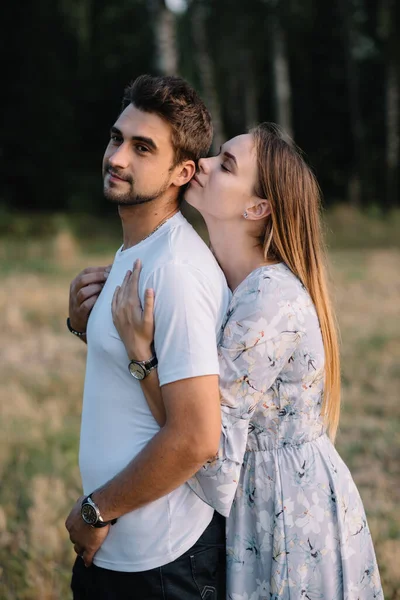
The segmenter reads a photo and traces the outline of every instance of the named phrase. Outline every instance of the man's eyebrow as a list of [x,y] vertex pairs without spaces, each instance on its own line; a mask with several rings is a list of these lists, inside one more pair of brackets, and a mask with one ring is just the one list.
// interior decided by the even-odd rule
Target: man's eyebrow
[[[151,138],[144,136],[132,136],[130,140],[144,143],[149,146],[152,150],[157,150],[157,146],[152,138]],[[122,133],[117,127],[113,126],[112,126],[110,130],[111,133],[118,135],[122,137]]]
[[110,129],[110,133],[113,133],[118,135],[122,135],[120,130],[117,127],[113,126]]

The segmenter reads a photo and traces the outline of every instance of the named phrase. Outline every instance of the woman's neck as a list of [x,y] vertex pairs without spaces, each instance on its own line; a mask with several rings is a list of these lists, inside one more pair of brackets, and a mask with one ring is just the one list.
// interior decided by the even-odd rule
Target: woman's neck
[[253,271],[257,268],[273,263],[264,259],[262,247],[258,244],[256,239],[250,236],[244,227],[239,229],[236,224],[211,223],[206,220],[212,250],[221,268],[224,272],[229,287],[233,292],[243,280]]

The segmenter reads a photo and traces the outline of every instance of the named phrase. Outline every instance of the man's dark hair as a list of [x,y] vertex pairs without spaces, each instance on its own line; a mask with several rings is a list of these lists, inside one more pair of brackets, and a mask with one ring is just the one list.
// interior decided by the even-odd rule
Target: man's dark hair
[[125,89],[122,104],[123,109],[132,103],[135,107],[142,111],[156,114],[169,123],[172,129],[172,142],[174,149],[174,167],[187,159],[196,161],[200,158],[206,156],[211,145],[213,134],[213,129],[210,114],[204,103],[194,89],[183,78],[172,76],[153,76],[145,74],[140,76]]

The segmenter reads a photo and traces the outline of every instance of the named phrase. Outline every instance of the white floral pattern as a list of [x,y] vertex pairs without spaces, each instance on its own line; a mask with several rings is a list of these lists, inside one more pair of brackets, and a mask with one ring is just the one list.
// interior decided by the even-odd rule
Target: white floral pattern
[[378,568],[362,502],[350,473],[327,436],[320,415],[324,381],[324,352],[317,314],[307,291],[283,263],[257,269],[242,282],[233,295],[221,336],[219,351],[222,419],[222,433],[218,457],[204,467],[189,483],[196,493],[227,518],[228,600],[364,600],[383,598]]

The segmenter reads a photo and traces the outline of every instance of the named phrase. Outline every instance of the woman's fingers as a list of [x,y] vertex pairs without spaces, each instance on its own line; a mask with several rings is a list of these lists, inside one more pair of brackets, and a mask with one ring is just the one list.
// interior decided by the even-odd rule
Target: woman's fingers
[[[116,287],[112,300],[112,313],[114,317],[118,310],[122,310],[124,307],[130,310],[134,309],[136,317],[136,319],[142,320],[144,317],[144,311],[142,311],[142,306],[139,295],[139,279],[142,267],[141,262],[138,258],[134,263],[132,271],[128,270],[126,273],[121,286]],[[152,319],[154,301],[153,296],[154,294],[151,290],[150,297],[146,299],[148,303],[147,310],[147,320]]]
[[118,297],[120,289],[120,286],[117,286],[114,292],[112,300],[112,306],[111,304],[113,319],[114,319],[117,309]]
[[138,258],[134,264],[133,270],[132,272],[132,276],[130,280],[129,290],[130,298],[135,308],[140,308],[141,311],[142,309],[141,303],[139,295],[139,279],[142,267],[141,262]]
[[122,287],[124,291],[126,287],[130,277],[132,275],[132,271],[128,270],[125,275],[125,276],[121,285],[121,289]]
[[153,313],[154,309],[154,290],[152,289],[146,289],[145,294],[144,306],[143,315],[143,320],[147,323],[153,323],[154,315]]
[[129,282],[132,275],[132,271],[128,270],[125,275],[120,287],[120,293],[119,300],[122,302],[127,302],[129,299],[130,293],[130,289]]
[[135,298],[136,297],[140,298],[139,297],[138,285],[141,269],[141,262],[138,258],[134,264],[132,273],[132,277],[130,282],[131,288],[131,293],[133,293]]

